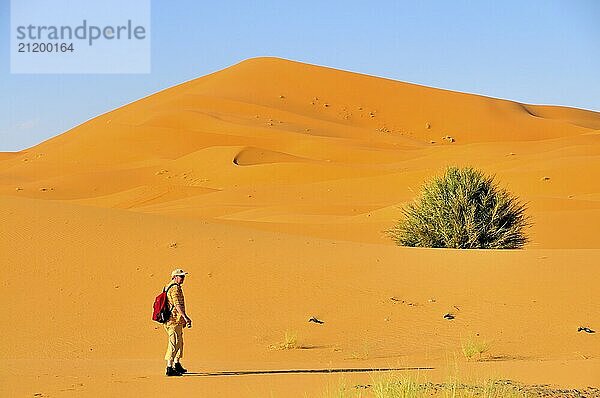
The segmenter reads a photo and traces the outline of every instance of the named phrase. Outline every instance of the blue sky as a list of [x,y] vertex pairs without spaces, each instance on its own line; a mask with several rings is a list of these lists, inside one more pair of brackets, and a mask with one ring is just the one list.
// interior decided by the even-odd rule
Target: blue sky
[[15,151],[24,149],[65,131],[95,116],[157,91],[229,66],[247,58],[259,56],[275,56],[431,86],[531,103],[563,105],[600,111],[600,0],[493,1],[311,1],[295,2],[269,1],[152,1],[151,46],[151,73],[135,75],[67,74],[10,74],[10,0],[0,0],[0,54],[0,151]]

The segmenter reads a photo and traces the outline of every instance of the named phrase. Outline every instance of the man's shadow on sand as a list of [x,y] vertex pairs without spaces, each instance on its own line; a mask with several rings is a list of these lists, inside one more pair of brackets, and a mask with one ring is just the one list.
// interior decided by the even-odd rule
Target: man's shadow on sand
[[350,373],[373,372],[403,371],[426,370],[433,370],[433,367],[403,367],[401,368],[346,368],[324,369],[300,369],[278,370],[261,370],[239,371],[198,372],[189,372],[183,375],[186,376],[199,376],[203,377],[214,376],[226,376],[249,375],[262,375],[285,374],[296,374],[319,373],[323,374],[334,373]]

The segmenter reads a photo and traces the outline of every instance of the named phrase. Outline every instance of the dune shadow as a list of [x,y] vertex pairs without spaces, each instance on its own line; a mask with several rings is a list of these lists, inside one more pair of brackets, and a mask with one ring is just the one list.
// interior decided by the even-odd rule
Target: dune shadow
[[246,147],[239,152],[233,159],[233,164],[240,166],[248,166],[266,164],[280,163],[293,162],[297,163],[314,162],[314,160],[282,152],[274,151],[263,148],[250,147]]
[[273,370],[255,370],[233,371],[201,372],[189,372],[184,375],[187,376],[227,376],[250,375],[263,375],[286,374],[300,374],[319,373],[323,374],[332,373],[354,373],[377,372],[402,371],[427,370],[433,370],[433,367],[403,367],[401,368],[344,368],[322,369],[295,369]]

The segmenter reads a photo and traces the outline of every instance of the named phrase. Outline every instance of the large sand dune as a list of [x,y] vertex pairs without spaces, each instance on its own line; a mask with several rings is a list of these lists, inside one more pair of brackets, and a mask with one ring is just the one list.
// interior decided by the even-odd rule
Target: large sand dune
[[[577,333],[579,325],[600,329],[598,290],[600,250],[598,230],[600,223],[600,113],[576,109],[533,105],[447,91],[272,58],[257,58],[163,91],[100,116],[46,142],[17,153],[0,153],[0,253],[2,297],[13,320],[6,323],[1,343],[0,396],[88,394],[152,395],[174,383],[161,376],[165,335],[149,319],[151,302],[175,265],[191,271],[184,290],[195,327],[186,333],[186,364],[198,371],[390,366],[433,367],[426,377],[443,378],[450,358],[466,374],[577,387],[600,384],[600,344],[596,334]],[[521,251],[468,251],[398,248],[383,233],[400,215],[398,207],[415,197],[422,182],[450,165],[472,165],[497,176],[498,181],[529,204],[531,243]],[[174,388],[182,393],[208,392],[216,396],[302,396],[321,392],[331,376],[255,375],[243,379],[205,378],[179,380]],[[466,364],[460,353],[461,339],[474,332],[492,342],[487,361]],[[286,330],[295,331],[304,349],[279,351],[267,348],[281,341]],[[312,315],[326,321],[322,326],[306,322]],[[452,322],[441,318],[447,311],[457,314]]]

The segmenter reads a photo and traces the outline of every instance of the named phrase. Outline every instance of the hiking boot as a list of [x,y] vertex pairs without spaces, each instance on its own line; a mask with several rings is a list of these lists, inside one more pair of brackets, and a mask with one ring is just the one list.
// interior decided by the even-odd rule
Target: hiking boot
[[174,367],[167,367],[166,370],[166,376],[182,376],[182,373],[178,372]]
[[175,362],[174,368],[176,371],[182,374],[187,373],[187,369],[183,368],[181,364],[178,361],[176,364]]

